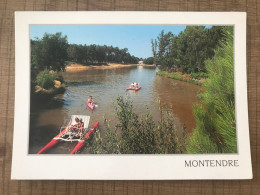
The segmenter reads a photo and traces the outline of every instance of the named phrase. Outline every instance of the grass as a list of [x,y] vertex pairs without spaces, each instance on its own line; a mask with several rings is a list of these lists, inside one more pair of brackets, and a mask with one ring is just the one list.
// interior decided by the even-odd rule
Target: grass
[[190,83],[198,85],[202,85],[202,82],[199,81],[195,79],[192,79],[189,75],[183,74],[180,72],[175,72],[169,73],[165,71],[159,71],[155,74],[162,76],[163,76],[174,79],[187,82]]

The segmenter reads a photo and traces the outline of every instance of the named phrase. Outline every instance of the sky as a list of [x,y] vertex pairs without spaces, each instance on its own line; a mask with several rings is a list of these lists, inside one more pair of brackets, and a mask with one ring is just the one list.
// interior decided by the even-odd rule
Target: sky
[[82,44],[91,45],[89,44],[104,45],[111,46],[121,48],[119,49],[127,48],[130,54],[140,58],[146,58],[152,56],[151,39],[155,39],[163,29],[165,33],[171,32],[175,35],[177,35],[187,27],[183,25],[182,26],[170,25],[30,25],[30,38],[34,40],[37,37],[41,39],[45,33],[55,34],[57,32],[61,32],[63,36],[67,34],[67,39],[69,44]]

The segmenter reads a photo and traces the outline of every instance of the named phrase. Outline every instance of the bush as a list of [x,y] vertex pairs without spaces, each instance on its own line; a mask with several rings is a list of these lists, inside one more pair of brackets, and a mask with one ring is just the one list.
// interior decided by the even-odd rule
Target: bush
[[196,80],[191,79],[190,80],[188,76],[183,76],[181,72],[176,72],[168,73],[164,71],[159,71],[155,74],[162,76],[166,76],[166,77],[174,79],[183,81],[198,85],[202,85],[202,83]]
[[164,118],[158,123],[154,122],[148,110],[144,116],[140,117],[133,112],[133,105],[127,98],[117,97],[117,103],[115,106],[116,114],[118,121],[116,125],[114,130],[112,130],[107,119],[105,122],[106,132],[103,138],[101,138],[100,133],[96,133],[93,138],[88,144],[87,151],[88,153],[105,154],[167,154],[182,153],[184,150],[181,144],[181,139],[177,139],[175,125],[170,117]]
[[155,73],[158,75],[165,76],[165,71],[159,71]]
[[190,76],[195,79],[204,78],[208,78],[208,74],[204,72],[199,72],[195,73],[191,73]]
[[53,74],[49,73],[49,71],[50,70],[46,69],[45,70],[37,75],[36,80],[37,85],[38,85],[43,88],[48,89],[54,86],[54,80],[55,78]]

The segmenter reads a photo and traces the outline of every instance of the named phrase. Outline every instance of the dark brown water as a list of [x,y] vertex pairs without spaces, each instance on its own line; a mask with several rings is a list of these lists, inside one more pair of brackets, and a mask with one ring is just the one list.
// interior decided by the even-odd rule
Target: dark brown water
[[[59,129],[71,115],[88,115],[91,117],[89,126],[92,126],[96,121],[100,121],[100,130],[102,135],[105,129],[103,125],[104,118],[110,119],[112,126],[115,119],[115,114],[113,104],[118,96],[128,97],[132,100],[134,107],[134,112],[140,115],[145,114],[147,107],[150,111],[154,119],[159,120],[161,116],[161,110],[170,110],[177,126],[180,130],[184,124],[190,132],[195,126],[195,121],[192,112],[192,104],[198,102],[197,93],[201,87],[188,83],[155,75],[157,70],[153,67],[147,67],[139,66],[137,67],[115,69],[98,69],[76,72],[64,72],[63,76],[68,85],[68,87],[65,93],[56,97],[54,103],[42,109],[38,109],[31,112],[30,131],[29,153],[34,154],[45,145],[56,135],[59,133]],[[54,148],[48,151],[48,153],[57,154],[67,154],[72,150],[76,143],[60,143]],[[98,106],[93,112],[86,108],[86,100],[91,95]],[[128,91],[124,90],[131,84],[132,81],[139,82],[142,88],[139,92]]]

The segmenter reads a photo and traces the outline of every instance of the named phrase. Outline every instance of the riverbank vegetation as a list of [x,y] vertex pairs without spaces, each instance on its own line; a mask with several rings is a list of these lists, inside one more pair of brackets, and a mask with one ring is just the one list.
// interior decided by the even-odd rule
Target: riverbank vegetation
[[114,128],[109,125],[109,120],[105,119],[105,135],[101,137],[99,132],[96,133],[93,138],[88,142],[86,147],[87,153],[102,154],[171,154],[182,153],[185,151],[183,143],[184,143],[184,137],[178,137],[176,131],[174,123],[169,115],[165,114],[159,122],[155,122],[147,109],[146,115],[140,116],[133,112],[133,106],[131,101],[126,98],[118,97],[115,106],[115,113],[117,117],[117,123]]
[[59,93],[63,93],[66,89],[66,85],[62,77],[57,77],[57,72],[65,70],[67,65],[77,63],[83,64],[82,66],[90,65],[94,65],[98,66],[103,65],[108,65],[108,63],[133,64],[138,64],[139,59],[129,53],[127,48],[119,49],[118,47],[94,45],[84,45],[68,44],[67,36],[63,36],[62,33],[51,34],[45,33],[41,39],[37,38],[31,41],[31,91],[32,99],[39,98],[47,100],[52,97]]
[[181,72],[173,72],[163,71],[159,71],[155,73],[158,75],[163,76],[170,78],[173,78],[174,79],[183,81],[191,83],[198,85],[202,85],[202,83],[206,77],[207,76],[206,72],[204,76],[198,76],[198,74],[194,73],[192,74],[194,75],[190,74],[184,74]]
[[149,58],[145,58],[143,61],[143,63],[149,65],[153,65],[154,63],[154,57],[147,57]]
[[185,73],[205,72],[205,60],[210,59],[214,56],[216,47],[217,47],[219,42],[224,38],[224,34],[228,27],[222,26],[214,26],[210,28],[206,28],[205,26],[187,26],[185,30],[179,34],[175,35],[171,32],[166,33],[163,31],[159,34],[157,38],[151,40],[152,50],[153,55],[154,59],[154,63],[160,65],[160,70],[177,71]]
[[233,55],[234,57],[233,40],[233,28],[226,29],[225,38],[219,43],[219,47],[215,51],[215,56],[205,62],[208,75],[208,79],[203,84],[205,88],[205,91],[199,95],[201,103],[194,106],[194,113],[196,120],[196,127],[193,131],[192,135],[188,138],[186,148],[188,153],[192,153],[196,154],[201,153],[237,153],[236,123],[235,114],[234,76],[234,62]]
[[66,86],[65,82],[61,76],[57,76],[57,72],[60,71],[65,70],[65,61],[67,57],[67,50],[66,52],[68,46],[67,37],[62,35],[60,32],[55,34],[45,34],[42,39],[31,40],[31,97],[32,101],[37,100],[41,100],[41,102],[46,102],[55,95],[60,93],[64,93]]

